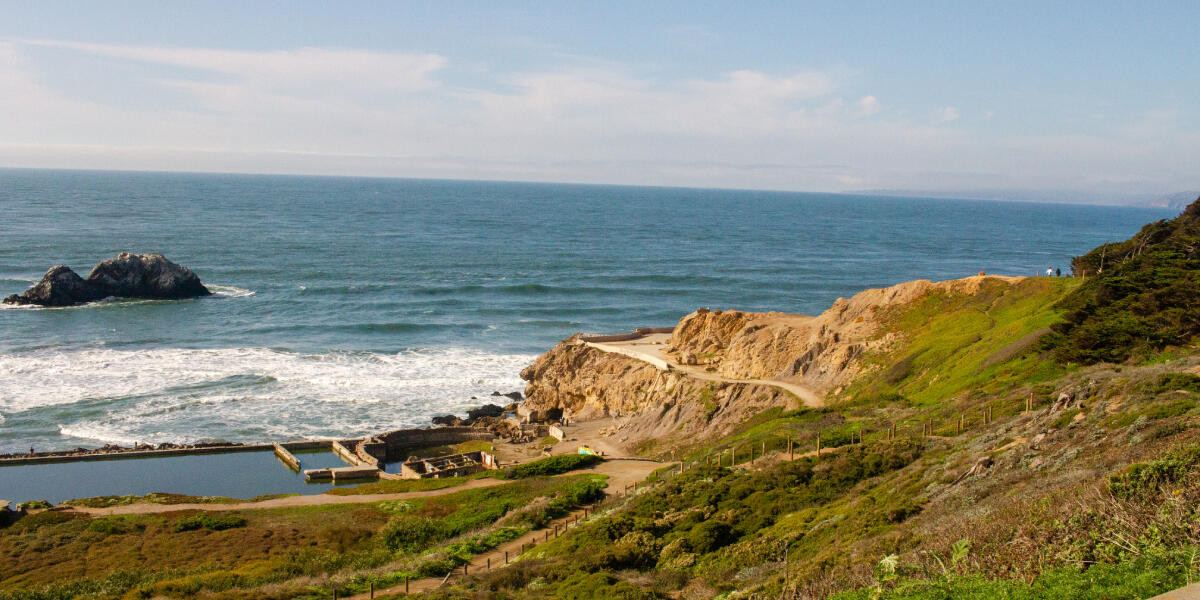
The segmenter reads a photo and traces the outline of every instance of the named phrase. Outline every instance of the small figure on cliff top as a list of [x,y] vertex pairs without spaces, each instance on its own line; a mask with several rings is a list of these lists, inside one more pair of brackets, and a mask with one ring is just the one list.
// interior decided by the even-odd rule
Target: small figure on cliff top
[[1047,268],[1046,272],[1046,276],[1050,277],[1053,273],[1053,269],[1051,268]]
[[1062,275],[1061,268],[1056,268],[1055,271],[1055,276],[1057,277],[1061,277]]

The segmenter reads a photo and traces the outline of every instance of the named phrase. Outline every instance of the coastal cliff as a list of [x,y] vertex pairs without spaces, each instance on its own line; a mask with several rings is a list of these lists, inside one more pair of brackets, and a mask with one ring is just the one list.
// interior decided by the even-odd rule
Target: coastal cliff
[[[798,397],[771,383],[795,384],[834,402],[849,396],[849,390],[862,391],[879,378],[899,386],[924,374],[910,365],[904,373],[884,372],[901,360],[882,358],[910,353],[920,329],[910,322],[899,325],[925,298],[938,297],[938,302],[965,312],[967,316],[987,316],[992,307],[1011,301],[1011,297],[1044,294],[1047,282],[1017,277],[977,276],[941,282],[912,281],[885,288],[865,290],[848,299],[840,298],[818,317],[774,312],[760,313],[700,309],[680,319],[663,351],[670,365],[679,366],[664,371],[636,358],[586,345],[577,337],[567,339],[542,356],[520,374],[528,383],[526,394],[530,408],[541,411],[560,410],[571,419],[619,416],[619,437],[633,444],[652,438],[722,435],[767,408],[794,410],[803,406]],[[988,340],[984,334],[973,335],[963,343],[968,347]],[[1003,341],[1025,332],[1005,327]],[[1044,308],[1057,297],[1046,293],[1037,303]],[[992,353],[973,348],[979,362]]]
[[744,385],[700,380],[681,372],[660,370],[644,362],[577,343],[572,337],[541,356],[521,373],[522,378],[529,382],[525,392],[528,406],[538,411],[559,410],[574,421],[610,416],[617,417],[622,426],[620,436],[626,443],[635,444],[646,439],[698,434],[719,436],[764,409],[777,406],[797,408],[800,404],[795,397],[777,388],[765,385]]

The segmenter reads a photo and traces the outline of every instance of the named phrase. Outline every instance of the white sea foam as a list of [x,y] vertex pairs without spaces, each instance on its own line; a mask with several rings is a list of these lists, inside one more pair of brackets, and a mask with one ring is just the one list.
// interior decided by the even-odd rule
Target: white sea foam
[[213,292],[213,298],[238,298],[256,295],[254,291],[238,287],[210,284],[205,284],[208,289]]
[[[171,300],[147,299],[137,299],[117,298],[111,296],[100,300],[77,305],[57,307],[51,307],[35,305],[18,305],[0,304],[0,309],[51,310],[74,310],[115,305],[130,305],[165,302],[171,302]],[[256,295],[254,291],[238,287],[212,284],[205,284],[213,294],[207,298],[217,299],[230,298],[241,298]]]
[[395,354],[352,352],[305,354],[260,348],[115,350],[106,347],[64,351],[37,351],[0,355],[0,411],[45,421],[45,428],[71,438],[127,444],[134,442],[185,442],[214,438],[242,441],[354,435],[398,427],[424,425],[433,414],[460,413],[485,401],[493,390],[505,392],[523,387],[517,373],[535,357],[521,354],[497,354],[459,348],[407,351]]

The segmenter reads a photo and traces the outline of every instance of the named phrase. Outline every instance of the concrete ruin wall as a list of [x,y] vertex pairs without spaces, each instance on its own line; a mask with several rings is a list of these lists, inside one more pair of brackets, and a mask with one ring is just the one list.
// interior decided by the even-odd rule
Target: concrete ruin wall
[[577,339],[582,342],[602,343],[609,342],[617,342],[637,340],[647,335],[661,333],[673,333],[675,329],[674,325],[669,327],[644,327],[635,329],[632,333],[623,334],[597,335],[582,334],[578,335]]
[[493,441],[495,436],[489,431],[468,427],[434,427],[436,428],[398,430],[385,433],[364,440],[357,445],[356,451],[374,457],[377,461],[392,462],[404,459],[406,451],[418,448],[453,444],[474,440]]
[[498,469],[500,465],[493,454],[482,451],[472,452],[402,463],[401,468],[401,478],[406,479],[436,478],[465,476],[485,470]]
[[675,326],[669,326],[667,327],[649,327],[639,328],[635,330],[635,333],[641,335],[645,335],[663,333],[673,333],[676,328]]

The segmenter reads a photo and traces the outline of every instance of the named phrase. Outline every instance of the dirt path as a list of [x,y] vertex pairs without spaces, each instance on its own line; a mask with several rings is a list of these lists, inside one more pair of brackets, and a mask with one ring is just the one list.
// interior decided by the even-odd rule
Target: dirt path
[[[128,514],[153,514],[188,510],[211,511],[255,510],[324,505],[366,503],[443,495],[471,489],[500,485],[509,482],[501,479],[472,479],[461,485],[435,490],[395,493],[342,496],[325,494],[290,496],[255,502],[225,503],[216,504],[212,503],[164,504],[141,503],[102,508],[70,507],[69,510],[98,516]],[[579,469],[559,476],[566,476],[584,473],[597,473],[609,476],[608,486],[613,489],[623,489],[625,485],[638,481],[662,465],[652,461],[628,459],[609,459],[587,469]]]
[[[460,579],[465,575],[503,568],[507,562],[515,561],[526,549],[533,550],[538,545],[556,537],[570,527],[575,526],[585,518],[585,510],[580,510],[552,522],[545,528],[529,532],[521,537],[501,545],[486,553],[475,556],[464,570],[461,566],[445,578],[427,578],[414,580],[387,588],[375,589],[375,596],[406,592],[417,593],[438,588],[450,581]],[[609,459],[592,469],[572,471],[572,475],[590,471],[609,475],[606,490],[611,494],[624,492],[626,486],[642,481],[652,472],[663,467],[664,463],[638,459]],[[343,600],[368,600],[372,597],[368,592],[347,597]]]
[[664,364],[672,371],[679,372],[701,380],[726,383],[764,385],[779,388],[789,392],[798,397],[807,407],[818,408],[824,406],[823,397],[810,388],[799,384],[767,379],[735,379],[723,377],[706,371],[700,366],[678,364],[665,352],[671,334],[650,334],[638,339],[629,341],[600,343],[586,342],[587,346],[606,352],[619,354],[643,361],[661,369]]

